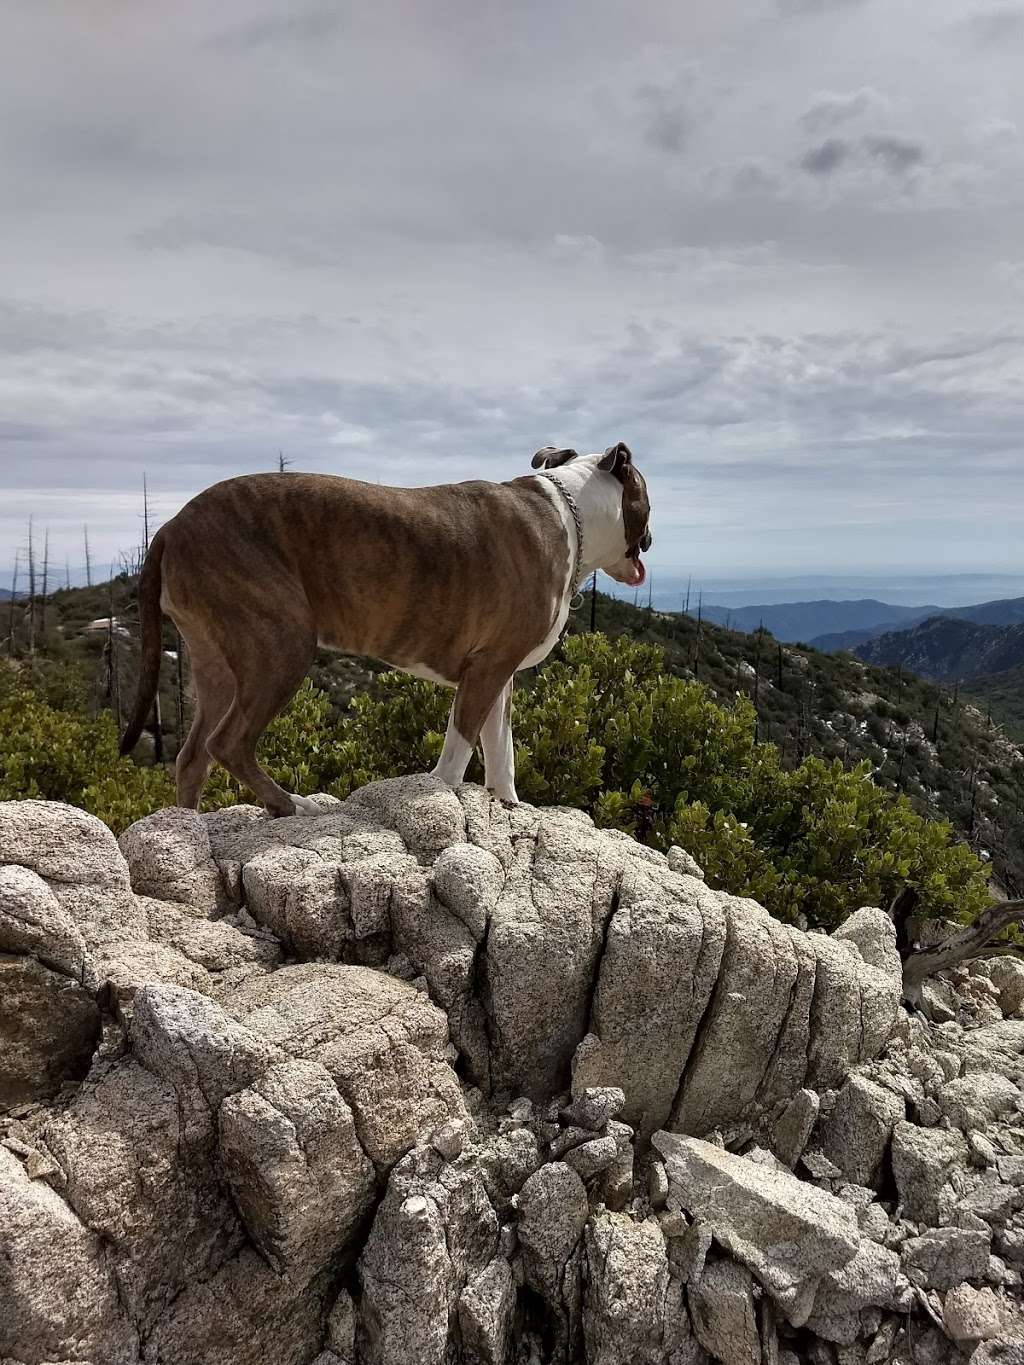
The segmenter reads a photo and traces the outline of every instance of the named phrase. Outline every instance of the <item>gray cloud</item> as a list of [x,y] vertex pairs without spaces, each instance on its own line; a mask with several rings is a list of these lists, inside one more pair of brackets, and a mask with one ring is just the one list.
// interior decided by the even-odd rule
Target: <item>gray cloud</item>
[[779,8],[785,13],[824,14],[856,7],[864,4],[867,0],[778,0]]
[[333,36],[344,23],[344,14],[339,7],[317,4],[287,15],[273,15],[229,26],[207,39],[210,48],[244,52],[261,47],[271,47],[288,42],[313,43]]
[[672,154],[682,151],[689,137],[693,124],[693,116],[684,91],[673,88],[646,83],[637,87],[636,98],[640,113],[640,122],[645,140],[656,149]]
[[892,136],[878,136],[865,139],[864,145],[869,155],[882,163],[889,172],[898,175],[903,174],[922,163],[925,157],[925,148],[923,143],[909,139]]
[[815,176],[829,176],[852,156],[852,149],[849,143],[843,139],[834,137],[828,139],[811,149],[802,156],[800,166],[808,173]]
[[1016,5],[1008,5],[978,12],[959,22],[957,28],[968,33],[971,38],[983,45],[994,45],[1013,42],[1024,38],[1024,6]]
[[0,565],[10,563],[29,514],[50,527],[55,554],[75,562],[85,520],[101,561],[136,542],[142,470],[162,518],[213,479],[274,465],[280,448],[301,467],[404,483],[519,475],[538,445],[631,443],[650,478],[658,524],[655,569],[832,569],[918,558],[923,568],[1019,564],[1019,531],[1009,515],[1024,497],[1023,341],[1012,328],[1024,237],[1023,92],[1006,77],[1007,52],[995,44],[951,42],[956,0],[937,0],[926,17],[895,8],[879,45],[876,7],[857,3],[789,5],[814,31],[726,4],[685,10],[653,0],[634,7],[484,8],[453,0],[429,8],[392,0],[362,12],[315,5],[283,12],[272,0],[225,0],[215,10],[186,3],[158,19],[145,8],[36,1],[0,53],[0,150],[7,180],[5,296],[0,306]]
[[817,93],[811,103],[801,116],[800,121],[803,126],[813,133],[828,131],[851,121],[859,121],[867,117],[890,117],[893,107],[892,101],[875,89],[864,86],[859,89],[847,92],[822,91]]

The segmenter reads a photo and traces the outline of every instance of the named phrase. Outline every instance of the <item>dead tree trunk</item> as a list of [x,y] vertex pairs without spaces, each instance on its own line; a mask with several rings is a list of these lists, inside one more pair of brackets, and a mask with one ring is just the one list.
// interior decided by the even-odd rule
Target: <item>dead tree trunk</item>
[[84,541],[85,566],[87,586],[92,587],[91,559],[87,525],[83,527]]
[[28,540],[29,601],[28,650],[30,657],[34,656],[35,643],[36,591],[35,568],[32,518],[29,519]]
[[17,588],[19,565],[19,553],[16,549],[14,564],[8,619],[8,634],[7,645],[9,658],[14,658],[15,649],[16,613]]
[[1001,955],[1012,955],[1024,958],[1024,947],[1007,941],[993,942],[1000,932],[1012,925],[1024,922],[1024,900],[1010,900],[993,905],[983,912],[969,925],[942,943],[927,949],[905,949],[903,969],[903,995],[912,1003],[918,1003],[922,983],[933,975],[972,958]]
[[49,558],[49,532],[47,527],[44,540],[44,554],[40,600],[40,637],[44,647],[46,638],[46,619],[48,584]]

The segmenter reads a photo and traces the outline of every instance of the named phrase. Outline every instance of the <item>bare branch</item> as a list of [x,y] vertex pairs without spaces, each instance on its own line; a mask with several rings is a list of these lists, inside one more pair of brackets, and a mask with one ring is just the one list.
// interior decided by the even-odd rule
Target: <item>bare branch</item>
[[1024,899],[999,902],[980,913],[973,922],[944,942],[933,947],[909,953],[904,962],[903,973],[903,992],[905,997],[916,1002],[922,984],[928,977],[968,959],[986,955],[983,951],[1001,931],[1010,925],[1024,922]]

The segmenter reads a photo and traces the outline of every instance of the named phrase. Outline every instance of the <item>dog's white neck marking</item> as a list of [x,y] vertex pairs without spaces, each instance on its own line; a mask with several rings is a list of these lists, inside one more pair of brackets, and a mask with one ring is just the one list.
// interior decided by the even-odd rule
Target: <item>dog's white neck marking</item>
[[[626,550],[622,508],[622,485],[618,480],[598,467],[602,454],[592,454],[572,460],[552,471],[575,501],[579,510],[583,533],[582,559],[576,579],[580,582],[595,569],[622,558]],[[576,546],[575,526],[570,514],[568,528],[571,557],[575,564]],[[564,501],[554,489],[556,498],[564,505]],[[551,479],[544,479],[548,487],[552,487]]]

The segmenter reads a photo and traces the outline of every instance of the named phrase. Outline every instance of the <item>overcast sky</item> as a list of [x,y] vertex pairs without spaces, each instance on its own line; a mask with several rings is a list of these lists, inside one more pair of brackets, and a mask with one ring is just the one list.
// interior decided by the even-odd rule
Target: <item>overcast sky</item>
[[407,484],[517,475],[543,443],[598,449],[624,438],[649,478],[654,506],[654,570],[702,574],[928,570],[1024,571],[1024,3],[980,0],[720,0],[715,4],[441,0],[352,4],[243,0],[151,6],[132,0],[9,0],[0,41],[0,564],[10,565],[30,514],[50,532],[53,559],[79,567],[84,522],[100,562],[138,541],[143,470],[160,521],[208,482],[275,465],[279,448],[301,468]]

